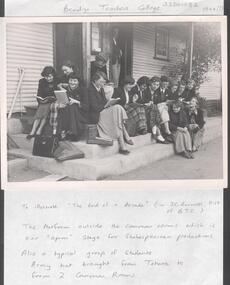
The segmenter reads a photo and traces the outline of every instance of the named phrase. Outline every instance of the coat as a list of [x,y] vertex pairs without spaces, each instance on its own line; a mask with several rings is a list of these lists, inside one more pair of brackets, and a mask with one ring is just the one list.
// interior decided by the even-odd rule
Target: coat
[[194,88],[190,90],[189,89],[185,89],[182,95],[182,98],[184,98],[184,101],[192,101],[190,100],[194,97],[197,97],[197,94],[195,89]]
[[157,104],[165,102],[169,99],[170,92],[169,94],[169,89],[166,89],[164,93],[162,92],[160,88],[158,88],[155,93],[155,97],[154,101],[155,99],[154,103]]
[[177,129],[177,127],[182,127],[180,128],[188,127],[188,122],[187,115],[185,111],[181,109],[178,113],[173,112],[173,110],[170,110],[169,113],[169,119],[170,117],[169,125],[170,131],[175,132]]
[[186,110],[188,122],[190,124],[194,124],[194,123],[198,124],[199,128],[202,129],[205,123],[204,119],[203,110],[199,108],[198,109],[197,107],[196,112],[191,112],[188,108],[187,112]]
[[[118,98],[122,99],[118,102],[119,105],[124,106],[127,104],[126,101],[126,95],[124,90],[122,89],[124,88],[119,87],[114,89],[114,93],[112,97],[114,98]],[[129,97],[129,102],[127,103],[130,103],[130,94]]]
[[116,41],[116,45],[113,39],[112,41],[112,52],[111,57],[112,65],[116,64],[118,62],[120,65],[121,61],[121,50],[118,44],[117,39]]
[[104,108],[104,107],[107,102],[104,91],[102,88],[101,91],[102,92],[98,92],[94,85],[91,83],[88,89],[88,103],[89,119],[89,123],[93,124],[97,124],[99,120],[100,113]]

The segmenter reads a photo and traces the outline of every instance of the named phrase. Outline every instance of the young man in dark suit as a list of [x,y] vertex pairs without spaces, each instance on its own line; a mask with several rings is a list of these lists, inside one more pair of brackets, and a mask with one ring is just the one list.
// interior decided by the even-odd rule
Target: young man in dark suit
[[121,64],[122,51],[120,47],[119,46],[118,40],[119,36],[119,29],[116,27],[113,28],[112,48],[112,54],[111,58],[112,68],[112,79],[115,87],[118,87],[120,74]]

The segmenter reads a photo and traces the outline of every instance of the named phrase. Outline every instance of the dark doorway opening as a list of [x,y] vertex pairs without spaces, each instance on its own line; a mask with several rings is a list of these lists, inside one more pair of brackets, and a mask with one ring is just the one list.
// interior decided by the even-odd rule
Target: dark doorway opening
[[114,23],[113,26],[118,27],[119,31],[119,35],[118,44],[122,51],[121,66],[121,68],[119,80],[119,86],[122,82],[122,81],[126,75],[132,75],[132,49],[133,31],[133,27],[132,23]]
[[83,78],[83,62],[82,39],[82,23],[56,23],[55,26],[55,60],[54,58],[55,65],[58,75],[61,75],[61,68],[64,61],[69,60],[73,63],[75,67],[75,71],[78,73],[81,78]]

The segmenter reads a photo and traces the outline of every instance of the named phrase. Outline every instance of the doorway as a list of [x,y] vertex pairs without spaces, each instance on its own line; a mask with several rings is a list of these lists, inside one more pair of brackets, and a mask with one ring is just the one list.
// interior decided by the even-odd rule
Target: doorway
[[83,61],[82,38],[82,23],[56,23],[54,28],[55,32],[55,38],[54,42],[55,46],[55,57],[54,61],[56,70],[58,75],[61,75],[61,68],[64,61],[69,60],[74,64],[75,70],[83,80]]
[[119,35],[118,42],[120,49],[121,47],[122,53],[121,64],[121,68],[119,80],[119,85],[121,84],[126,75],[132,75],[132,50],[133,30],[133,24],[131,23],[113,23],[113,28],[114,26],[118,27],[119,31]]

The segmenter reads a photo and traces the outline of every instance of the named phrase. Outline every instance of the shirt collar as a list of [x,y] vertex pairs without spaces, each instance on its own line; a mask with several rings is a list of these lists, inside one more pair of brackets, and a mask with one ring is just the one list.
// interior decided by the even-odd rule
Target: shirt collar
[[92,82],[93,85],[98,92],[100,92],[101,88],[99,88]]

